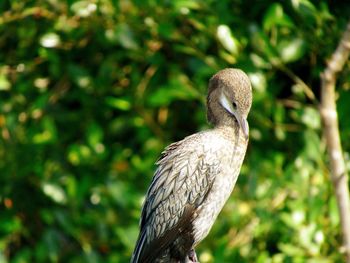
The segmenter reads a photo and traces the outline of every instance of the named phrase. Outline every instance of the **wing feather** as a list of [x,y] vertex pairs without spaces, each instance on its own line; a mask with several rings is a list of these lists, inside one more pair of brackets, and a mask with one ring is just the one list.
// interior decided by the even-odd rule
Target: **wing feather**
[[181,224],[190,225],[198,207],[202,204],[214,180],[215,175],[219,173],[219,165],[208,158],[204,145],[198,144],[198,140],[194,140],[196,143],[196,147],[191,147],[191,141],[190,136],[179,142],[174,143],[168,146],[156,163],[158,166],[146,196],[146,200],[143,207],[140,223],[141,230],[138,242],[136,246],[132,262],[152,262],[157,258],[164,248],[168,247],[184,230]]

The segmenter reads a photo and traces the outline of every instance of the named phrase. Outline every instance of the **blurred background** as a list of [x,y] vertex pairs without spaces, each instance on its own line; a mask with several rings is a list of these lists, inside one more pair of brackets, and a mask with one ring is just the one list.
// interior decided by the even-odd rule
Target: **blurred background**
[[[165,146],[195,132],[209,128],[204,114],[208,79],[219,70],[228,67],[239,67],[249,74],[254,90],[254,102],[248,119],[250,124],[250,143],[243,168],[235,189],[209,235],[198,248],[199,262],[343,262],[338,212],[329,174],[318,109],[320,88],[320,73],[337,46],[350,14],[350,5],[344,1],[326,1],[292,0],[288,1],[198,0],[80,0],[1,0],[0,5],[0,262],[128,262],[138,234],[138,222],[144,196],[155,169],[154,163]],[[349,159],[350,137],[350,69],[348,64],[338,78],[338,107],[342,140],[346,158]]]

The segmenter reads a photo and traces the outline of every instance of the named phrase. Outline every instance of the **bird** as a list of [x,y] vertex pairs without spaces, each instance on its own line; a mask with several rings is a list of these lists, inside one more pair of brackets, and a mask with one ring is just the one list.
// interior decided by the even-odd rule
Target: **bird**
[[140,231],[130,263],[185,263],[198,262],[195,248],[208,234],[234,187],[244,159],[249,139],[249,128],[247,119],[252,103],[252,88],[248,77],[242,70],[234,68],[226,68],[213,75],[209,81],[207,100],[207,119],[212,128],[186,137],[180,141],[170,144],[162,153],[156,163],[157,167],[143,203],[140,222]]

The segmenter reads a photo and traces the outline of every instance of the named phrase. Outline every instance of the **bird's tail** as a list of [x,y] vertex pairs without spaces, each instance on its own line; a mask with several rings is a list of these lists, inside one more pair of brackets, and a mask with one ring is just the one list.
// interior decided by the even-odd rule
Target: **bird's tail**
[[146,231],[142,231],[139,237],[134,250],[130,263],[143,263],[139,261],[141,260],[140,259],[141,253],[143,249],[144,244],[146,239]]

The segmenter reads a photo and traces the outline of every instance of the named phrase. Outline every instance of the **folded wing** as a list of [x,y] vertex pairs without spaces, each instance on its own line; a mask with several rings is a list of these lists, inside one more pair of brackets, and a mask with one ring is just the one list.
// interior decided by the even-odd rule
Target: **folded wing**
[[167,147],[157,162],[158,167],[153,178],[151,185],[147,193],[146,200],[143,207],[140,224],[141,232],[133,255],[132,262],[154,262],[176,239],[187,231],[193,231],[192,226],[192,222],[210,190],[216,176],[219,172],[219,163],[217,158],[213,158],[215,154],[206,152],[205,147],[196,141],[195,147],[191,147],[191,136],[181,141],[172,144]]

